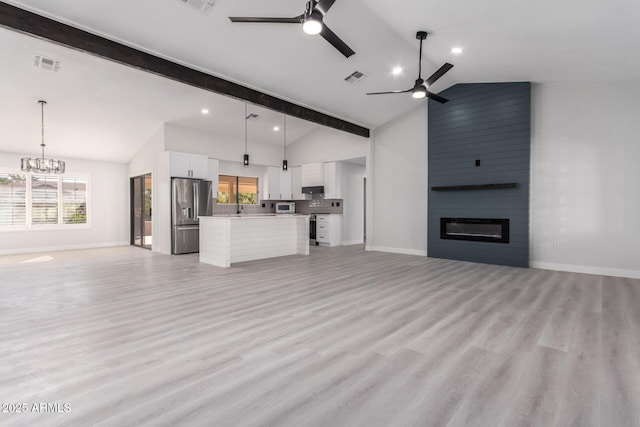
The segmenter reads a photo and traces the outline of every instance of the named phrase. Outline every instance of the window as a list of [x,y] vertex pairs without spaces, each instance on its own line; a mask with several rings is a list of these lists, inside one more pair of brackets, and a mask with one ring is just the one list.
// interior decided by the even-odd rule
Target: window
[[55,176],[49,175],[0,173],[0,229],[37,229],[42,226],[49,227],[62,227],[88,223],[87,203],[88,199],[88,179],[84,177]]
[[31,180],[31,204],[32,224],[36,225],[43,224],[58,224],[58,178],[44,176],[32,175]]
[[258,204],[258,178],[238,177],[238,204]]
[[86,203],[87,197],[86,193],[87,183],[87,179],[71,178],[63,178],[62,180],[63,224],[86,224],[87,220],[86,209]]
[[233,176],[219,175],[218,197],[217,200],[218,204],[236,204],[237,184],[237,177]]
[[26,225],[27,206],[26,202],[27,198],[27,176],[18,174],[6,174],[0,173],[0,227],[21,226]]
[[258,178],[248,177],[243,177],[223,175],[219,175],[218,198],[217,200],[218,204],[258,204]]

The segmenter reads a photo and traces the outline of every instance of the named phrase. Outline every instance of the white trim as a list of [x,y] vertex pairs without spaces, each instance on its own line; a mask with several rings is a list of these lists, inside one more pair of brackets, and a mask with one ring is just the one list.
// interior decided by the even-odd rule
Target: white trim
[[599,267],[575,265],[540,262],[530,262],[530,268],[580,273],[627,278],[640,279],[640,271],[632,270],[607,268],[605,267]]
[[9,255],[44,252],[53,252],[71,250],[90,249],[121,246],[128,246],[131,244],[127,241],[119,241],[115,242],[94,243],[73,245],[44,247],[28,248],[4,250],[0,251],[0,255]]
[[373,246],[368,246],[364,249],[367,251],[376,251],[393,253],[411,255],[423,256],[425,257],[427,256],[427,252],[423,250],[416,249],[396,248],[391,247]]
[[355,245],[360,244],[364,244],[363,239],[359,239],[359,240],[346,241],[342,241],[341,245],[344,246]]

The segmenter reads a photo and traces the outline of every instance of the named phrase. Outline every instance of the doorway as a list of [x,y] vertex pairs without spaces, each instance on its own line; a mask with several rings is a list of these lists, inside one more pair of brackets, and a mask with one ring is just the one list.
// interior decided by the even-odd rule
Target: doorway
[[148,249],[152,248],[152,183],[151,174],[147,174],[140,176],[130,178],[131,212],[131,228],[130,244]]

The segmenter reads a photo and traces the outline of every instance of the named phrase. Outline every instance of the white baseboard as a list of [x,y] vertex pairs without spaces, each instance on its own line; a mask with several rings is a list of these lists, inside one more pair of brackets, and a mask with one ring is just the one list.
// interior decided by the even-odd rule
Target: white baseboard
[[590,274],[608,276],[628,278],[636,279],[640,279],[640,271],[621,269],[616,269],[600,267],[586,266],[561,264],[531,261],[530,266],[532,268],[570,272]]
[[359,240],[348,241],[344,241],[340,244],[343,246],[354,245],[360,244],[363,244],[363,240],[361,239]]
[[120,241],[118,242],[111,242],[95,243],[72,245],[57,246],[41,247],[25,248],[5,250],[0,251],[0,255],[11,255],[33,253],[62,251],[71,250],[90,249],[121,246],[127,246],[131,243],[127,241]]
[[400,248],[387,247],[377,246],[371,246],[367,245],[365,250],[370,251],[376,251],[393,253],[411,255],[423,256],[427,257],[427,252],[423,250],[412,249]]

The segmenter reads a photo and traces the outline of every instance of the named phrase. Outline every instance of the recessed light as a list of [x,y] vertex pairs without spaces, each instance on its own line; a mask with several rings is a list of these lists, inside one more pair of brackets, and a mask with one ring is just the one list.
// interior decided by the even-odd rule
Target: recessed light
[[201,110],[202,114],[209,114],[209,110],[205,108],[204,108]]
[[275,131],[279,131],[280,129],[280,127],[278,126],[274,126],[273,129]]
[[394,75],[398,75],[402,74],[403,70],[403,68],[401,67],[394,67],[392,70],[392,74]]
[[456,54],[461,54],[463,50],[461,47],[454,47],[451,49],[451,53]]

